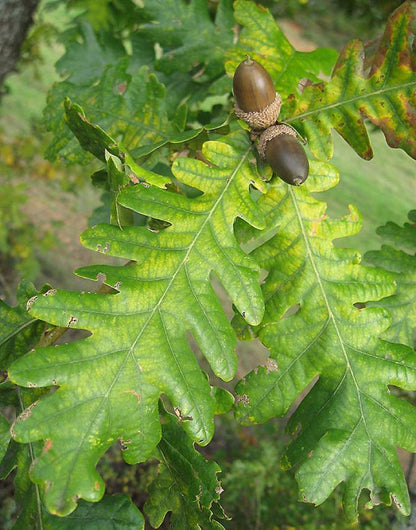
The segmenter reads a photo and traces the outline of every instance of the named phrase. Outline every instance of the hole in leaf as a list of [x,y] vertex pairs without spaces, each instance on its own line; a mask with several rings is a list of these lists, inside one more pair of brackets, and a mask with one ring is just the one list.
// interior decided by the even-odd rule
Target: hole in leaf
[[286,311],[281,318],[284,319],[284,318],[288,318],[296,314],[300,309],[300,304],[295,304],[288,309]]

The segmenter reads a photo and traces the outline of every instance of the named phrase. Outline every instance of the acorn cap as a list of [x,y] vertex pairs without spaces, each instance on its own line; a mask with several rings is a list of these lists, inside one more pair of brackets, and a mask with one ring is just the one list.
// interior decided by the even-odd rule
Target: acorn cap
[[257,150],[260,156],[263,160],[266,160],[266,146],[268,142],[277,136],[283,134],[288,134],[296,137],[296,133],[290,126],[283,124],[279,124],[270,127],[265,130],[261,135],[257,146]]
[[298,140],[295,132],[291,127],[281,124],[265,130],[260,138],[257,148],[261,157],[266,160],[276,174],[287,183],[292,185],[299,186],[307,179],[309,171],[309,163],[304,148]]
[[236,102],[234,108],[235,108],[235,112],[238,118],[243,120],[254,129],[265,129],[276,123],[279,115],[282,101],[280,96],[276,91],[274,100],[268,105],[260,111],[253,111],[247,112],[241,109]]

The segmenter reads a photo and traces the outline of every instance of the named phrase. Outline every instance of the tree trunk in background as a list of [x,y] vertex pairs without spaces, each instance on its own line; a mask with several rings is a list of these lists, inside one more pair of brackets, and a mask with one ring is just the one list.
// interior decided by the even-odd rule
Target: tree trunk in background
[[40,0],[0,0],[0,88],[7,74],[13,70],[20,54],[20,49],[27,32],[33,21],[33,15]]

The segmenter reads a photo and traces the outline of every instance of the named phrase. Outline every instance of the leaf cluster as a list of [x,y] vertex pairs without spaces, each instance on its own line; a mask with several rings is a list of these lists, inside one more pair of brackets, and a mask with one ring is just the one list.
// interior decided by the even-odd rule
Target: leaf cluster
[[[311,160],[309,180],[300,188],[289,187],[260,162],[246,128],[230,116],[230,74],[247,52],[267,67],[284,101],[281,115],[305,136],[315,157],[325,159],[332,155],[331,128],[337,130],[363,158],[371,157],[365,118],[380,126],[391,144],[414,156],[414,92],[416,81],[413,45],[414,7],[408,1],[391,16],[369,72],[364,73],[359,42],[351,42],[335,61],[334,53],[323,49],[307,54],[294,51],[267,10],[247,0],[221,1],[212,13],[204,0],[169,2],[146,2],[144,7],[134,7],[127,35],[116,32],[107,40],[105,27],[80,23],[70,34],[72,44],[58,66],[67,78],[52,89],[45,117],[54,137],[48,156],[86,162],[85,152],[96,159],[92,182],[106,189],[108,201],[107,221],[87,229],[80,237],[84,247],[125,261],[80,268],[77,275],[103,284],[97,291],[79,292],[46,288],[35,294],[33,286],[22,286],[17,308],[1,304],[2,369],[8,372],[0,392],[3,405],[11,400],[16,418],[0,420],[5,475],[18,466],[16,481],[23,507],[16,525],[69,525],[73,517],[104,518],[108,526],[144,528],[144,516],[124,497],[108,497],[96,464],[110,447],[119,442],[125,462],[133,465],[156,457],[161,470],[149,489],[149,498],[143,509],[153,527],[160,527],[169,511],[171,528],[221,528],[226,517],[219,503],[222,490],[217,463],[207,461],[193,445],[207,446],[214,434],[214,417],[233,409],[240,424],[258,424],[294,411],[287,425],[292,441],[283,460],[284,468],[295,467],[302,500],[321,505],[340,484],[347,519],[355,520],[363,490],[369,491],[367,507],[394,502],[403,514],[409,514],[410,500],[395,448],[416,452],[415,408],[388,389],[416,390],[416,360],[410,339],[414,318],[414,297],[406,289],[413,280],[414,226],[387,226],[381,231],[406,250],[383,250],[368,257],[377,267],[364,266],[357,251],[336,247],[333,241],[356,233],[361,227],[360,213],[353,207],[342,219],[330,219],[316,195],[338,183],[338,171],[325,160]],[[258,338],[271,351],[268,360],[237,383],[235,400],[219,381],[230,382],[237,374],[236,339]],[[221,283],[236,314],[231,323],[213,286],[215,278]],[[57,337],[70,328],[89,331],[76,341],[55,344]],[[107,17],[122,4],[108,0],[102,13]],[[406,314],[406,328],[398,331],[394,319]],[[97,2],[87,3],[91,23]],[[83,55],[90,57],[83,68],[77,68]],[[234,23],[239,23],[237,43],[233,37]],[[208,109],[208,121],[200,114]]]

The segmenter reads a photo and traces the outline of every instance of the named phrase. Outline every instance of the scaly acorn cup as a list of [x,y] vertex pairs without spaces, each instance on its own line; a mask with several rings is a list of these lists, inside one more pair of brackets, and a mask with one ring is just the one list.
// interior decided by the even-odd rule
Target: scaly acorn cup
[[235,98],[235,112],[238,118],[242,119],[254,129],[265,129],[276,123],[278,117],[280,112],[281,102],[280,96],[275,90],[273,82],[268,72],[258,63],[247,56],[247,59],[238,66],[235,72],[233,80],[233,90]]
[[257,147],[257,149],[262,159],[266,160],[276,174],[287,183],[292,185],[299,186],[307,179],[309,171],[309,163],[304,149],[300,142],[297,140],[296,133],[291,127],[283,124],[279,124],[268,128],[261,135]]

